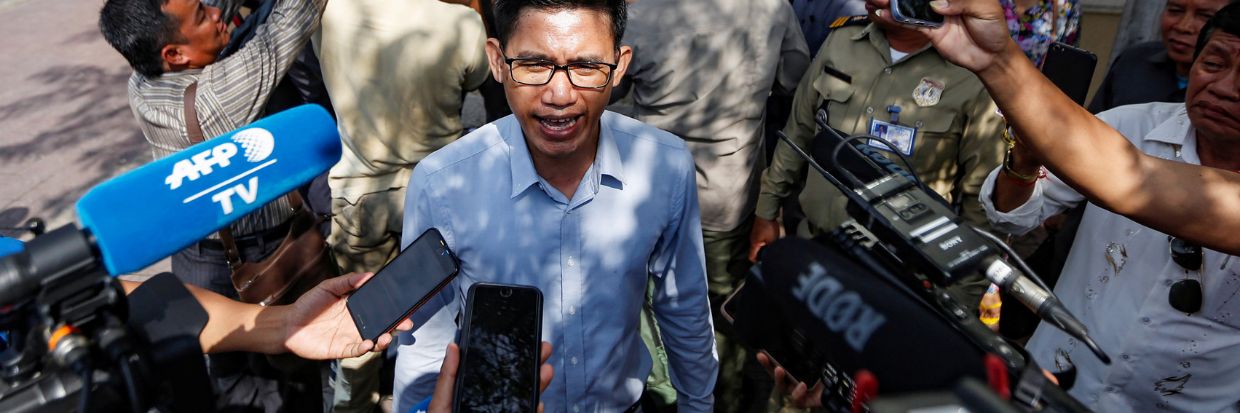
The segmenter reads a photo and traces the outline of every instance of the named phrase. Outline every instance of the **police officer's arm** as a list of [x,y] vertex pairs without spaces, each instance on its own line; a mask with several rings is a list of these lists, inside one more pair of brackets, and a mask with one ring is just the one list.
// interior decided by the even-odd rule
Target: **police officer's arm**
[[[782,140],[778,140],[771,163],[762,174],[759,194],[756,206],[754,224],[751,234],[749,256],[750,260],[756,260],[758,250],[779,237],[779,224],[775,221],[779,214],[782,202],[794,193],[806,180],[807,163],[799,155]],[[783,132],[800,147],[805,148],[815,134],[815,113],[819,104],[824,99],[813,86],[814,79],[821,73],[827,59],[827,54],[820,50],[800,81],[794,95],[791,114]],[[829,39],[822,46],[824,51],[829,43]]]
[[1001,136],[1005,126],[1003,120],[996,112],[996,108],[989,94],[984,89],[962,107],[965,117],[965,122],[957,153],[958,178],[955,191],[960,196],[961,216],[974,225],[984,229],[990,228],[987,217],[978,197],[983,183],[990,172],[1002,162],[1003,153],[1006,148]]
[[[353,357],[375,350],[385,349],[392,339],[390,335],[380,336],[377,347],[371,340],[363,340],[355,326],[345,304],[348,293],[361,286],[372,275],[368,273],[356,273],[326,280],[301,296],[294,304],[283,306],[262,306],[234,301],[211,291],[188,285],[186,287],[208,313],[208,321],[199,337],[203,352],[210,353],[245,351],[269,354],[292,353],[307,359],[326,360]],[[121,281],[126,293],[133,292],[141,283]],[[396,328],[403,331],[412,328],[412,322],[406,319]]]
[[942,29],[925,30],[941,54],[954,63],[977,73],[1025,145],[1054,173],[1098,205],[1160,231],[1178,236],[1225,253],[1240,254],[1240,201],[1240,173],[1164,160],[1143,154],[1118,132],[1073,102],[1038,71],[1009,37],[1002,8],[991,0],[951,0],[950,4],[940,0],[932,3],[940,13],[949,16]]

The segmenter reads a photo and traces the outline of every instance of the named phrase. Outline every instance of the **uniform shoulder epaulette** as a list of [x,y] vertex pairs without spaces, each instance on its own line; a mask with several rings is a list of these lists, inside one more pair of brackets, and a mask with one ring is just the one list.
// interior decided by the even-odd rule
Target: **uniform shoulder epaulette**
[[869,15],[858,15],[856,16],[842,16],[833,21],[829,26],[830,29],[837,29],[843,27],[859,25],[864,25],[869,23]]

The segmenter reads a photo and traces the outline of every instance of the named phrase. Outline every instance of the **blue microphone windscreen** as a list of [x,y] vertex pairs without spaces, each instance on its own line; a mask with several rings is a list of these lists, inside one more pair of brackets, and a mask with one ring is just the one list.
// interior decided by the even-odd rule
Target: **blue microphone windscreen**
[[323,108],[315,105],[304,105],[271,116],[221,136],[208,140],[107,181],[93,188],[77,202],[76,208],[82,226],[93,235],[109,274],[116,275],[137,271],[184,248],[310,181],[338,162],[341,155],[341,147],[335,121]]

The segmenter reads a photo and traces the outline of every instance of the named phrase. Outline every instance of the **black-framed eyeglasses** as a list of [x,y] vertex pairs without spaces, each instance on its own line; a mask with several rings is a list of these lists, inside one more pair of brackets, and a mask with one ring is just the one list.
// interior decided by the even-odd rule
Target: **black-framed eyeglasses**
[[600,89],[605,87],[611,82],[614,71],[618,66],[617,64],[601,62],[576,62],[563,65],[558,65],[548,60],[535,58],[508,58],[505,53],[504,58],[510,69],[510,77],[519,84],[537,86],[548,84],[554,76],[557,71],[564,71],[573,86],[581,88]]
[[[1203,301],[1203,290],[1200,281],[1187,277],[1171,285],[1168,298],[1169,303],[1172,307],[1187,314],[1192,314],[1200,311]],[[1176,237],[1169,237],[1169,246],[1172,261],[1189,271],[1197,271],[1199,276],[1203,265],[1203,252],[1201,247]]]

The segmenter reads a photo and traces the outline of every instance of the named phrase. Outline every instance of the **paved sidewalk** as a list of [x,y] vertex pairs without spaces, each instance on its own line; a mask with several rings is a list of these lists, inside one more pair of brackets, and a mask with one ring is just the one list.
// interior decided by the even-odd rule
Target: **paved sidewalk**
[[[125,83],[131,71],[124,60],[104,42],[97,28],[98,12],[103,3],[99,0],[0,0],[0,65],[0,117],[0,227],[17,226],[34,216],[46,219],[50,229],[75,222],[74,203],[91,187],[109,178],[150,161],[151,155],[128,107]],[[166,260],[140,273],[152,274],[169,269]],[[0,231],[0,235],[13,236],[14,232]]]

